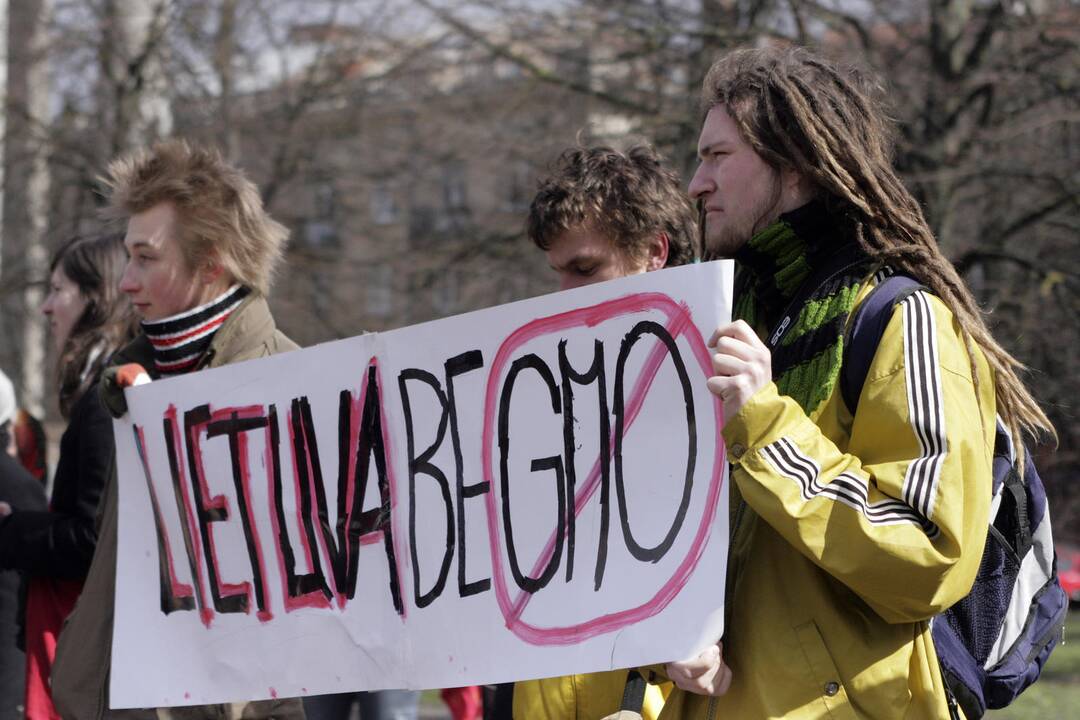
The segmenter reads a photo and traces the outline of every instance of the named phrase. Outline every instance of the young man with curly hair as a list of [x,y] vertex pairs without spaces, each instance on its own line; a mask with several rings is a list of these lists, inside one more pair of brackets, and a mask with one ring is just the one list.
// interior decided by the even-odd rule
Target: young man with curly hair
[[[552,174],[543,180],[530,208],[527,226],[530,240],[546,253],[547,262],[559,277],[561,289],[565,289],[688,263],[693,260],[696,232],[695,213],[677,175],[663,165],[662,158],[651,148],[639,145],[622,152],[606,147],[578,147],[563,152]],[[627,669],[517,683],[513,695],[513,717],[540,720],[571,720],[575,718],[600,718],[618,712],[628,677]],[[642,713],[647,720],[655,719],[663,704],[663,693],[654,686],[647,689]]]

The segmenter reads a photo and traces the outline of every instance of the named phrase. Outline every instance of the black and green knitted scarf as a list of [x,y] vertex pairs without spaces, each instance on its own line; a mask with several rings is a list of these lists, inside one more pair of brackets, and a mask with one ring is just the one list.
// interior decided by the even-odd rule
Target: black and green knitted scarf
[[[874,266],[856,247],[854,240],[838,229],[820,204],[811,203],[781,217],[779,221],[753,236],[735,256],[737,268],[733,316],[744,320],[767,339],[789,310],[789,305],[797,296],[806,298],[772,354],[772,376],[780,393],[792,397],[808,414],[812,414],[831,394],[838,380],[843,356],[844,329],[861,285]],[[819,285],[812,290],[803,287],[808,281]]]

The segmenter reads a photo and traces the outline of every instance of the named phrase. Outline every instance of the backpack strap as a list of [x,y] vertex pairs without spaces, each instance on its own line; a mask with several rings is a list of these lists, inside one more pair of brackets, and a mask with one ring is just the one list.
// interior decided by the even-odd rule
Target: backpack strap
[[630,669],[627,674],[627,678],[622,699],[620,706],[620,711],[625,711],[642,714],[647,683],[641,673],[636,669]]
[[900,274],[887,277],[874,287],[855,311],[844,347],[840,383],[842,398],[849,411],[854,415],[870,366],[895,305],[901,302],[914,293],[926,288],[913,278]]
[[960,705],[952,689],[951,684],[946,671],[941,663],[940,656],[938,659],[938,666],[946,696],[946,702],[950,720],[964,720],[960,713]]
[[513,697],[515,683],[509,682],[483,686],[483,720],[512,720]]

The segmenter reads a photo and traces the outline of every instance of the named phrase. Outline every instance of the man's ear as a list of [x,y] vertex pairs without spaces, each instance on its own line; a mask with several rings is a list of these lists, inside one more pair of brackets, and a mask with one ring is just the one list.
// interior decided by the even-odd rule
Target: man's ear
[[784,213],[806,204],[812,200],[815,194],[814,188],[810,181],[804,175],[793,168],[780,168],[780,179],[783,196],[781,203]]
[[222,282],[226,274],[223,266],[216,251],[212,249],[203,260],[199,275],[203,283],[207,285],[214,285]]
[[646,271],[652,271],[661,269],[666,266],[669,252],[669,239],[667,233],[663,232],[658,232],[651,240],[648,247],[648,253],[646,265]]

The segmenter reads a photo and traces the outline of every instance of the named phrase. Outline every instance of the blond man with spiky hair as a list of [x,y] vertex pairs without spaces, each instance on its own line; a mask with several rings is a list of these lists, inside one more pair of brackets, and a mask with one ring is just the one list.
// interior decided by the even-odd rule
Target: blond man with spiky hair
[[176,220],[178,247],[189,268],[195,269],[214,261],[230,279],[264,296],[268,294],[275,270],[282,259],[288,231],[264,211],[258,189],[239,169],[227,164],[217,151],[194,146],[183,140],[174,139],[117,159],[110,165],[108,177],[104,179],[109,191],[108,216],[125,221],[164,206],[171,208]]
[[[127,411],[122,388],[143,371],[152,379],[186,373],[295,349],[296,345],[277,330],[266,300],[274,270],[281,258],[288,231],[265,212],[256,186],[216,151],[172,139],[112,162],[105,182],[110,192],[108,214],[127,223],[125,242],[129,257],[119,288],[129,296],[142,322],[142,333],[118,353],[102,381],[102,400],[119,417]],[[283,700],[175,709],[109,710],[109,680],[117,547],[117,486],[114,472],[103,497],[98,542],[87,580],[78,602],[59,639],[52,677],[53,701],[65,720],[188,718],[304,718],[300,700]]]

